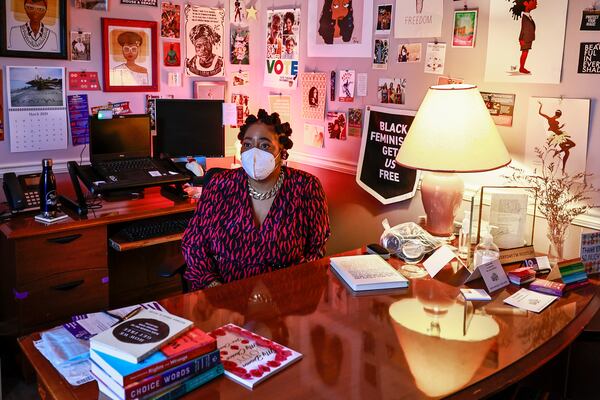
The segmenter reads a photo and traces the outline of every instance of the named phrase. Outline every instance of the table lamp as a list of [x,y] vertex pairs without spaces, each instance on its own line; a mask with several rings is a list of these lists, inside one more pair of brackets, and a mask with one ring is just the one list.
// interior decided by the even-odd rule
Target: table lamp
[[455,173],[481,172],[500,168],[510,163],[511,158],[504,144],[476,86],[467,84],[436,85],[430,87],[412,123],[405,139],[397,155],[396,162],[401,166],[428,171],[422,178],[421,187],[421,195],[427,219],[427,230],[435,236],[446,237],[452,236],[455,214],[462,200],[464,185],[462,178]]

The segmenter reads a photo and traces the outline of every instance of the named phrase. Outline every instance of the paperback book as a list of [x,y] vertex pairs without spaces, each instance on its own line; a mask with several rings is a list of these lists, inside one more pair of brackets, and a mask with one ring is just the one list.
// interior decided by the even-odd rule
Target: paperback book
[[529,289],[537,292],[544,293],[557,296],[562,296],[564,292],[566,286],[564,283],[556,282],[537,278],[529,285]]
[[275,342],[232,324],[227,324],[209,333],[217,340],[217,345],[221,355],[221,360],[227,377],[250,389],[269,377],[301,359],[302,354]]
[[216,340],[198,328],[194,327],[166,345],[139,363],[134,363],[122,360],[116,357],[94,350],[90,350],[90,359],[101,368],[117,383],[121,386],[126,386],[184,363],[216,350]]
[[98,351],[132,363],[138,363],[150,355],[164,344],[171,341],[192,327],[192,322],[174,315],[165,312],[149,309],[143,309],[136,315],[95,336],[90,339],[90,349]]
[[219,351],[216,350],[188,362],[177,366],[169,370],[158,373],[145,379],[131,384],[127,386],[121,386],[115,381],[96,363],[92,361],[91,371],[97,381],[101,381],[114,394],[121,400],[133,400],[156,393],[173,384],[186,380],[203,373],[211,369],[220,364]]
[[[218,365],[206,371],[184,381],[175,383],[168,386],[157,392],[141,397],[140,400],[173,400],[181,397],[207,383],[223,374],[223,364],[218,364]],[[98,400],[122,400],[107,386],[102,382],[98,380],[98,387],[100,392]]]
[[334,270],[352,290],[356,291],[399,288],[404,288],[408,286],[409,281],[380,256],[372,254],[364,255],[337,257],[332,257],[329,262]]

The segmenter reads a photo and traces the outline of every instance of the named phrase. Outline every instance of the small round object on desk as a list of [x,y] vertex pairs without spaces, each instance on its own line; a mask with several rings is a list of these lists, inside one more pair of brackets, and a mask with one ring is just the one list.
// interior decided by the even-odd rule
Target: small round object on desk
[[425,249],[423,245],[420,241],[416,240],[407,240],[402,243],[400,250],[399,255],[406,263],[414,264],[419,262],[423,259],[424,255]]

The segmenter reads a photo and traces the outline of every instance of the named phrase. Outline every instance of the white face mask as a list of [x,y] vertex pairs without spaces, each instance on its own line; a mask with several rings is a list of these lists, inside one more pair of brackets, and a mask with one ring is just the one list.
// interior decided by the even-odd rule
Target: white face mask
[[275,157],[269,152],[254,147],[241,153],[241,159],[242,167],[250,178],[260,181],[265,179],[276,169]]

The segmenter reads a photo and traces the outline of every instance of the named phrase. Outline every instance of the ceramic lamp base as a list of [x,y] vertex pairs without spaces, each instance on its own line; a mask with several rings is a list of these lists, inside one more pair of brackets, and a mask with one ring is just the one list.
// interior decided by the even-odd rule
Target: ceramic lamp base
[[447,237],[453,234],[455,214],[461,203],[464,190],[464,184],[462,178],[458,175],[454,173],[448,173],[428,172],[424,174],[421,184],[421,196],[425,212],[427,215],[427,223],[426,230],[434,236]]

